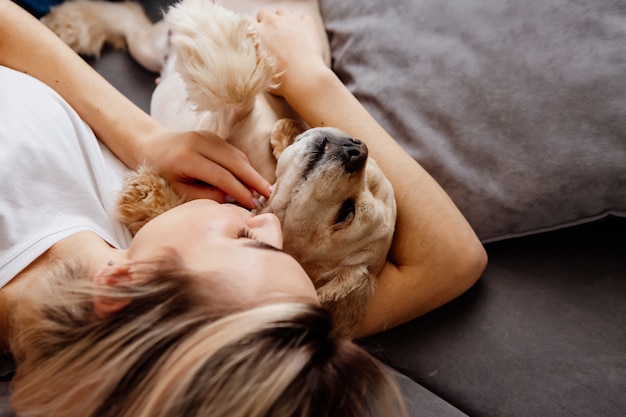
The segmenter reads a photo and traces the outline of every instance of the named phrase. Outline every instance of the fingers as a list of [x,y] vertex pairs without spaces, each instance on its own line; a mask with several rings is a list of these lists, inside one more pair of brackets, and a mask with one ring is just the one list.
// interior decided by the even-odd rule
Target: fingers
[[258,200],[253,197],[255,191],[264,196],[268,197],[270,184],[252,167],[244,153],[210,132],[188,132],[185,137],[188,141],[187,145],[181,147],[179,155],[170,155],[168,179],[176,191],[184,195],[189,199],[210,198],[219,202],[236,201],[248,208],[255,208],[258,204]]
[[[216,182],[214,184],[230,194],[233,197],[240,201],[237,197],[237,191],[242,189],[239,187],[244,185],[264,196],[269,198],[269,189],[270,185],[251,165],[245,153],[218,137],[209,132],[204,132],[201,134],[212,142],[212,146],[206,148],[202,153],[206,158],[216,162],[223,170],[215,173],[217,180],[222,182],[223,186]],[[236,194],[231,193],[230,186],[235,187],[231,190]]]
[[[269,184],[249,166],[238,166],[228,169],[222,166],[215,164],[207,164],[205,159],[194,166],[189,166],[185,171],[184,176],[195,179],[183,185],[187,190],[185,195],[191,198],[210,198],[220,202],[230,202],[229,197],[248,208],[257,208],[259,203],[254,197],[253,189],[264,190],[263,195],[269,195]],[[255,187],[247,184],[250,182],[255,182],[259,184]]]

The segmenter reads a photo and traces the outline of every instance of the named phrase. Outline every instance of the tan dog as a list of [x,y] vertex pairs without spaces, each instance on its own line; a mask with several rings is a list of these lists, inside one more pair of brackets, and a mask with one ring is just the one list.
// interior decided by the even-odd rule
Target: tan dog
[[329,128],[309,129],[297,137],[295,142],[286,148],[279,157],[276,171],[277,179],[271,196],[259,213],[272,212],[281,220],[284,239],[284,249],[298,260],[313,281],[321,302],[333,312],[337,332],[352,334],[360,322],[368,300],[375,290],[376,277],[384,265],[394,232],[396,213],[396,207],[392,187],[372,158],[368,158],[367,145],[337,129]]
[[[300,262],[315,284],[321,302],[333,312],[337,333],[352,334],[360,322],[368,299],[375,289],[375,278],[384,264],[394,231],[396,210],[392,187],[374,161],[368,158],[365,144],[336,129],[321,128],[304,131],[303,124],[282,99],[270,95],[265,91],[275,82],[275,59],[263,48],[253,27],[247,18],[205,0],[184,0],[167,11],[164,23],[150,24],[135,3],[68,2],[58,7],[43,20],[81,53],[93,53],[105,42],[127,42],[131,53],[141,62],[154,63],[159,53],[166,58],[161,69],[161,80],[152,97],[151,114],[168,128],[188,130],[211,130],[245,152],[253,165],[266,179],[274,184],[274,192],[259,211],[275,213],[283,225],[284,250]],[[184,198],[176,195],[166,182],[148,169],[142,169],[129,178],[120,200],[121,219],[135,232],[147,221],[166,210],[183,202]],[[69,33],[116,35],[98,39],[95,51],[92,44],[84,39],[77,41]],[[299,7],[318,16],[317,3],[308,1],[294,1]],[[170,31],[170,46],[162,53],[163,29]]]

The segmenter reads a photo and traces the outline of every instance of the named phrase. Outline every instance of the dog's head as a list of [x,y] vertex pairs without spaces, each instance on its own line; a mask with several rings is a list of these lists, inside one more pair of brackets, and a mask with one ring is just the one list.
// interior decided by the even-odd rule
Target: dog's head
[[[368,149],[364,143],[335,128],[315,128],[298,135],[293,144],[286,147],[279,156],[276,171],[277,178],[272,195],[260,212],[272,212],[281,220],[284,238],[284,249],[300,262],[313,281],[323,302],[327,304],[348,299],[363,303],[373,290],[374,278],[383,266],[392,240],[396,215],[396,206],[392,187],[374,160],[368,157]],[[345,308],[355,310],[355,305]]]

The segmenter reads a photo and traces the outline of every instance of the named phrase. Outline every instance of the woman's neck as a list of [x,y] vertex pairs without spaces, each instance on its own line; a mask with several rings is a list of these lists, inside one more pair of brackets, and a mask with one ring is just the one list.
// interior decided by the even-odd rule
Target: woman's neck
[[32,316],[33,307],[39,303],[45,303],[48,296],[51,265],[59,260],[69,260],[84,267],[87,276],[93,276],[99,269],[110,261],[119,262],[125,259],[125,251],[113,248],[94,232],[82,231],[62,240],[54,245],[15,277],[0,290],[0,349],[8,349],[13,331],[15,327],[27,326]]

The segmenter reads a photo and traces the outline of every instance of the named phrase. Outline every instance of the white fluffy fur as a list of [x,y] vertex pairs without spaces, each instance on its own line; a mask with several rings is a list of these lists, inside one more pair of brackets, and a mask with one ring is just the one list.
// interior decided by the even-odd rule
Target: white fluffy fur
[[198,111],[206,111],[217,112],[229,107],[239,108],[238,113],[247,114],[254,104],[255,97],[275,85],[274,81],[276,64],[275,58],[263,48],[253,25],[243,16],[203,0],[185,0],[170,9],[164,18],[171,30],[171,42],[177,54],[176,70],[184,80],[188,98]]

